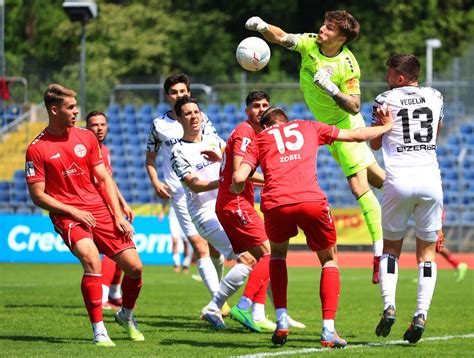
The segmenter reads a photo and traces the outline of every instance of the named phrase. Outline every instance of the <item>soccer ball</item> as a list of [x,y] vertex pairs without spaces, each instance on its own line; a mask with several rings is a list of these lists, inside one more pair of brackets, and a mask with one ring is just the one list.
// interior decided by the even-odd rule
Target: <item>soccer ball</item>
[[245,69],[249,71],[256,71],[260,70],[266,66],[270,59],[271,54],[270,49],[268,45],[265,41],[260,38],[256,37],[248,37],[240,42],[237,48],[236,53],[236,57],[239,64]]

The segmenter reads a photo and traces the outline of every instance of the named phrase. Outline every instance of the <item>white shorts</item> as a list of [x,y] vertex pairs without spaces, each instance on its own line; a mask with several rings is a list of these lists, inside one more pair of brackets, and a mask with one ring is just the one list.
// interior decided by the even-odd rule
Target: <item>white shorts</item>
[[186,196],[183,191],[177,193],[173,193],[171,201],[173,207],[180,226],[182,230],[187,238],[197,235],[198,233],[195,227],[188,211],[187,204]]
[[194,217],[194,223],[200,235],[219,252],[228,260],[236,260],[237,258],[233,250],[232,246],[228,237],[218,219],[216,214],[213,212],[207,215],[203,215]]
[[412,214],[415,222],[417,238],[429,242],[437,242],[437,233],[442,227],[442,218],[443,196],[441,181],[440,177],[436,175],[430,175],[428,174],[422,177],[417,176],[396,178],[387,178],[384,183],[384,188],[382,202],[382,223],[384,239],[391,240],[399,240],[404,237],[408,222]]
[[187,241],[186,235],[184,234],[183,230],[182,230],[175,212],[173,205],[169,205],[169,211],[168,216],[170,232],[172,237],[181,239],[185,241]]

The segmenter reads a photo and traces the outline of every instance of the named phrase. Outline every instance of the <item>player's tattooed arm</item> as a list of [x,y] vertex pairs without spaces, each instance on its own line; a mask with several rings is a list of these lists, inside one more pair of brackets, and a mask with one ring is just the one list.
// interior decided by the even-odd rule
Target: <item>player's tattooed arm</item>
[[353,115],[354,115],[360,112],[361,101],[360,100],[360,95],[350,95],[339,92],[338,94],[333,97],[333,98],[339,107],[345,111]]

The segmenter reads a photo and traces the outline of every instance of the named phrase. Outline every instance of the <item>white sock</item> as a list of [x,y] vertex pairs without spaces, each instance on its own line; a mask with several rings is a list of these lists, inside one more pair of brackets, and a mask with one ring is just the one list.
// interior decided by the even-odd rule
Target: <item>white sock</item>
[[257,322],[265,320],[266,317],[265,312],[265,305],[261,303],[254,303],[252,308],[252,314],[254,321],[258,321]]
[[108,302],[109,292],[109,287],[103,284],[102,285],[102,303],[104,303]]
[[121,290],[121,286],[118,284],[113,284],[110,286],[110,290],[108,294],[109,296],[110,297],[114,299],[118,299],[122,298]]
[[206,257],[197,260],[197,266],[199,274],[211,295],[214,296],[219,289],[219,281],[217,273],[215,268],[210,257]]
[[126,320],[130,320],[132,318],[133,314],[133,309],[128,309],[122,306],[121,310],[120,311],[120,315],[122,318]]
[[279,321],[283,315],[286,315],[288,318],[288,313],[286,308],[278,308],[280,309],[276,309],[276,321]]
[[98,321],[100,322],[92,323],[94,335],[95,336],[100,333],[104,334],[104,332],[107,336],[107,331],[106,329],[103,321]]
[[396,307],[395,304],[396,289],[398,277],[398,259],[394,256],[387,254],[382,254],[380,262],[380,284],[381,294],[384,305],[384,311],[390,305]]
[[418,281],[417,308],[416,307],[415,317],[419,314],[423,314],[425,319],[427,319],[427,313],[429,309],[435,287],[437,276],[437,264],[434,262],[427,261],[419,264],[418,267],[419,270]]
[[325,328],[329,330],[330,332],[334,332],[335,330],[334,324],[334,320],[330,319],[323,319],[323,329]]
[[223,279],[220,285],[218,292],[214,296],[213,300],[220,310],[223,305],[244,283],[251,271],[251,268],[241,263],[237,263],[227,274]]
[[179,253],[176,253],[172,255],[173,262],[174,266],[180,267],[181,265],[181,258]]
[[211,256],[211,259],[214,265],[218,276],[219,282],[221,281],[223,276],[224,270],[224,265],[225,259],[223,255],[222,254],[217,258],[215,258]]
[[383,239],[379,239],[373,243],[373,256],[375,257],[382,256],[383,252]]
[[193,250],[189,250],[188,256],[184,257],[182,264],[183,267],[187,268],[191,265],[193,252],[191,251]]

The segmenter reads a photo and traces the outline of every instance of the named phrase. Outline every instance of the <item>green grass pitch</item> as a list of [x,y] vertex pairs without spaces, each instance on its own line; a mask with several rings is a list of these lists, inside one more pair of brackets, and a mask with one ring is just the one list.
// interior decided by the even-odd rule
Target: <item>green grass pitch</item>
[[[397,320],[388,338],[377,338],[374,331],[382,310],[379,287],[371,284],[371,272],[367,269],[345,269],[341,271],[341,293],[336,324],[339,334],[348,341],[347,349],[305,352],[304,349],[320,349],[319,338],[321,330],[321,319],[319,293],[320,268],[289,268],[289,311],[292,316],[306,324],[306,330],[292,329],[287,344],[282,347],[274,347],[271,341],[271,333],[257,334],[246,331],[237,323],[227,318],[228,330],[215,331],[198,318],[200,310],[210,298],[203,284],[192,280],[189,275],[173,273],[171,266],[145,266],[143,288],[135,313],[146,342],[130,342],[121,328],[114,322],[113,311],[104,311],[104,320],[110,336],[117,346],[112,349],[92,346],[92,332],[80,292],[81,269],[80,265],[0,264],[0,356],[106,356],[149,357],[153,356],[172,357],[220,357],[287,352],[293,357],[321,355],[396,356],[419,357],[472,356],[474,349],[474,278],[471,271],[462,283],[454,283],[452,270],[439,270],[437,285],[423,338],[436,338],[432,340],[423,340],[414,345],[400,342],[415,309],[417,284],[411,281],[418,275],[414,270],[400,270],[397,294]],[[275,317],[270,304],[266,309],[271,319]],[[241,292],[231,299],[230,304],[235,304]],[[462,338],[447,337],[469,335]],[[385,342],[392,344],[373,345]]]

